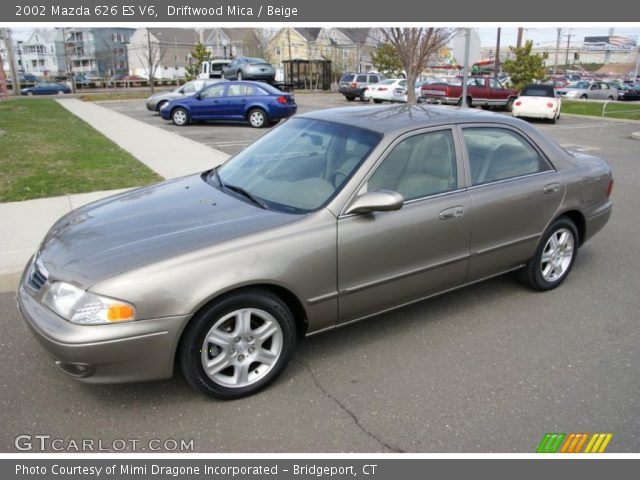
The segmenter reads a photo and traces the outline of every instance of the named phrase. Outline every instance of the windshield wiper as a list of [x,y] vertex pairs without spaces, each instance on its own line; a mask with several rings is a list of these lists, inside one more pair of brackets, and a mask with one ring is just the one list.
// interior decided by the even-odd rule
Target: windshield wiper
[[241,187],[236,185],[224,184],[221,181],[220,183],[222,187],[242,195],[247,198],[255,204],[264,209],[268,210],[266,203],[256,197],[252,194]]

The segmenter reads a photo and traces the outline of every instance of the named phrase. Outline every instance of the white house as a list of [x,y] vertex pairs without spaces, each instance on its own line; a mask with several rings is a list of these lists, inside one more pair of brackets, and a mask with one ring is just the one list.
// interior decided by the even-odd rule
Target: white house
[[24,72],[41,77],[54,76],[65,73],[67,69],[65,62],[64,45],[64,41],[63,34],[61,29],[49,29],[45,30],[36,30],[27,41],[22,42],[18,45],[19,49],[17,55],[19,58]]

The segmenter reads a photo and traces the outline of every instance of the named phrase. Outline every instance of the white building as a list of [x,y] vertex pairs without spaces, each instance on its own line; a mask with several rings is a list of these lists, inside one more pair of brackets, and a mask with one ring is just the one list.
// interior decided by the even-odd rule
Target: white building
[[31,74],[41,77],[64,75],[67,68],[65,62],[63,33],[61,29],[51,29],[47,30],[36,30],[27,41],[19,43],[17,54],[18,58],[25,73]]

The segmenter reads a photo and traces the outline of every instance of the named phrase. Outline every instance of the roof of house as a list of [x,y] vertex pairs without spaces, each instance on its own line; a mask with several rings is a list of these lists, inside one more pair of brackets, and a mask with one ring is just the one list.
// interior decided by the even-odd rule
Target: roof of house
[[[63,35],[62,30],[58,29],[45,29],[43,30],[35,30],[32,34],[27,41],[23,42],[23,45],[34,45],[43,43],[62,42],[63,40]],[[36,39],[36,35],[40,39],[38,40]]]
[[[180,44],[194,44],[194,45],[200,41],[200,34],[199,29],[189,28],[148,28],[149,32],[162,43],[171,43],[176,42]],[[212,29],[204,29],[202,37],[203,41],[206,40],[211,33]]]
[[370,28],[339,28],[338,30],[348,37],[353,43],[362,45],[366,43],[370,39],[369,34],[370,36]]
[[315,41],[317,38],[321,30],[321,28],[302,28],[296,27],[295,30],[297,32],[301,35],[308,41]]

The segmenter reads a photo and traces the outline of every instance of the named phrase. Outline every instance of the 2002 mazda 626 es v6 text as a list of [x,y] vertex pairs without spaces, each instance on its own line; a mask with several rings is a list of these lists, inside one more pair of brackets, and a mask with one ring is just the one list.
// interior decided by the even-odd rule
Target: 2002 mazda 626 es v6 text
[[64,216],[52,227],[26,268],[18,290],[19,307],[30,330],[63,371],[85,382],[126,382],[171,377],[176,363],[193,387],[223,399],[251,394],[274,380],[289,361],[297,339],[515,269],[523,281],[535,290],[554,289],[568,277],[579,247],[603,227],[611,214],[611,168],[600,158],[566,151],[524,121],[491,113],[452,108],[404,106],[327,109],[293,117],[214,170],[134,190],[84,206]]

